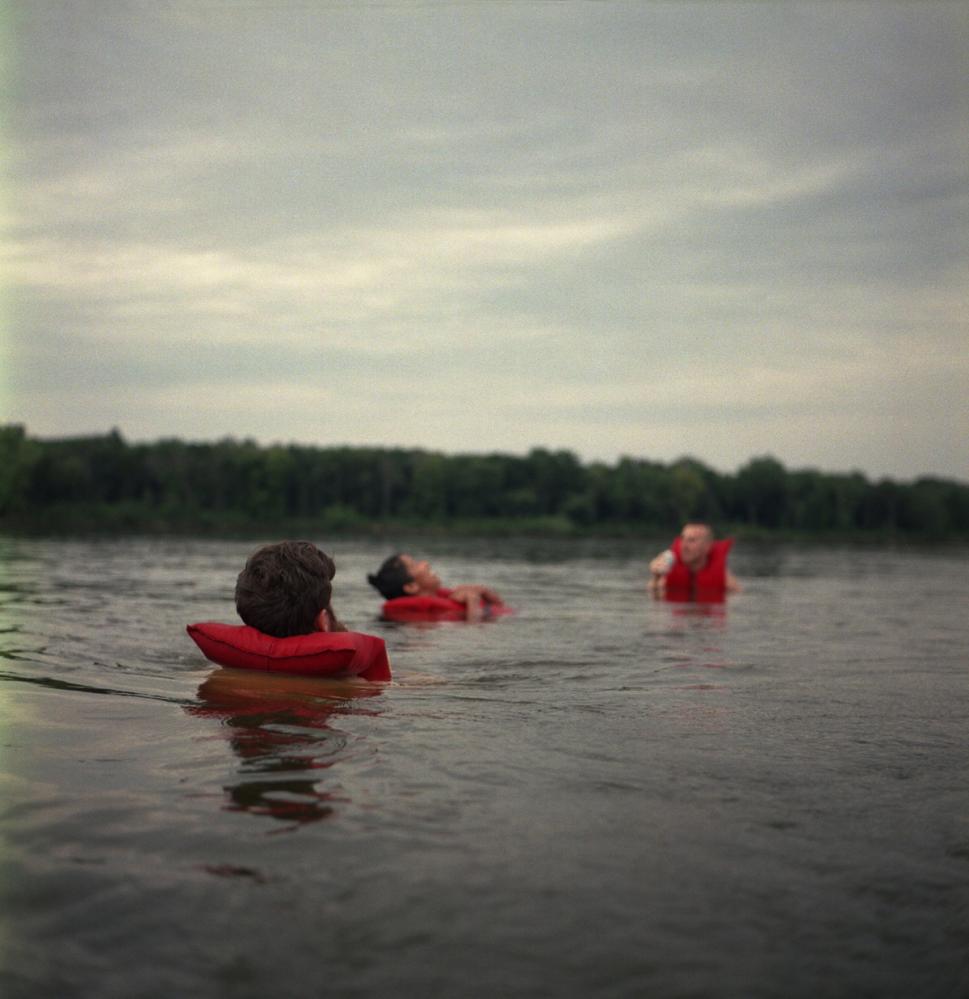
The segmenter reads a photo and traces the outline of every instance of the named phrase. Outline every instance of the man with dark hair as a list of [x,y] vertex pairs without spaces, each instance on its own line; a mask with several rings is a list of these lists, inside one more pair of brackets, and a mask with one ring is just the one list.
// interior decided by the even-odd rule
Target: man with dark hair
[[235,590],[236,609],[244,623],[268,635],[280,638],[320,631],[324,632],[347,631],[333,612],[331,605],[332,582],[336,569],[332,559],[311,543],[303,541],[286,541],[263,546],[250,556],[238,577]]
[[464,605],[467,618],[473,620],[481,617],[486,607],[493,605],[500,606],[503,602],[497,593],[484,586],[469,584],[449,589],[442,587],[440,578],[435,574],[426,560],[418,560],[408,554],[398,553],[387,558],[376,573],[367,575],[368,582],[377,589],[387,602],[402,597],[441,597]]

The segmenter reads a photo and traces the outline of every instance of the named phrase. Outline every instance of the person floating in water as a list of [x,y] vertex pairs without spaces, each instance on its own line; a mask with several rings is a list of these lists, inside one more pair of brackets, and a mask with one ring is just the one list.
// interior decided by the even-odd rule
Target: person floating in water
[[711,526],[700,521],[686,524],[669,548],[656,556],[649,564],[651,576],[647,588],[655,595],[677,600],[721,601],[727,592],[738,592],[741,587],[735,576],[727,569],[727,557],[733,543],[732,539],[715,540]]
[[332,558],[308,541],[286,541],[261,547],[249,557],[235,584],[236,609],[244,625],[207,621],[187,625],[188,634],[208,659],[224,667],[275,673],[386,682],[392,677],[384,640],[375,636],[349,631],[337,617],[332,606],[332,582],[336,569]]
[[443,587],[439,578],[426,560],[419,560],[408,554],[398,553],[387,558],[376,573],[367,575],[367,580],[385,598],[384,617],[418,619],[426,612],[427,617],[444,617],[452,619],[479,620],[494,613],[503,613],[506,608],[500,596],[493,590],[485,586],[470,584],[449,588]]
[[331,605],[332,582],[336,569],[332,558],[311,543],[303,541],[286,541],[263,546],[250,556],[238,577],[235,590],[236,609],[244,623],[267,635],[280,638],[317,632],[346,632],[346,628],[335,615]]

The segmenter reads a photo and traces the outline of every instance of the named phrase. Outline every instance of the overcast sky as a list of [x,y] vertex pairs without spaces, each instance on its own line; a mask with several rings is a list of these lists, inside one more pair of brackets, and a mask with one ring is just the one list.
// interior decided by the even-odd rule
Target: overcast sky
[[119,429],[128,440],[253,438],[262,443],[404,445],[454,452],[568,448],[586,460],[632,456],[668,461],[688,453],[725,472],[767,453],[787,465],[907,479],[926,473],[969,479],[969,182],[969,3],[404,2],[371,4],[273,0],[10,0],[3,23],[7,69],[4,132],[2,419],[45,437]]

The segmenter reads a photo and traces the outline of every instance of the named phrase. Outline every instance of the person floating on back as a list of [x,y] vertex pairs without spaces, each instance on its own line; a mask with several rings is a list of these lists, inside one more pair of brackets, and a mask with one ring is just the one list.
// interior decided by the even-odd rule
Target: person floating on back
[[726,593],[739,591],[742,587],[727,567],[727,557],[733,543],[732,539],[715,540],[710,526],[700,521],[686,524],[669,548],[655,557],[649,564],[651,576],[647,587],[654,595],[673,600],[693,600],[715,602],[723,600]]
[[368,582],[381,593],[385,600],[382,610],[383,617],[393,620],[464,620],[475,621],[509,611],[496,591],[481,585],[461,585],[454,588],[442,587],[441,582],[426,560],[418,560],[408,554],[398,553],[387,558],[376,573],[367,575]]

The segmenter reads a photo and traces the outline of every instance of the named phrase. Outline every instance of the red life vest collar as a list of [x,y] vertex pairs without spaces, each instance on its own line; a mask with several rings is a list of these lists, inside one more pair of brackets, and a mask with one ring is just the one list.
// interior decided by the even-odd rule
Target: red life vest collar
[[465,620],[467,615],[466,605],[445,595],[449,591],[439,590],[437,595],[409,596],[395,598],[384,602],[381,613],[383,618],[394,621],[404,621]]
[[214,622],[201,622],[187,626],[187,632],[208,659],[225,667],[318,676],[343,677],[355,676],[372,681],[387,681],[391,679],[391,670],[384,640],[377,637],[353,632],[319,632],[282,638],[267,635],[252,627]]
[[[406,622],[439,621],[463,621],[467,619],[467,605],[450,597],[451,589],[441,588],[433,595],[407,596],[394,598],[385,602],[381,610],[382,617],[388,620]],[[483,608],[485,619],[511,613],[511,609],[502,604],[486,604]]]

